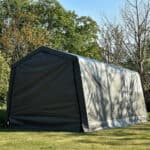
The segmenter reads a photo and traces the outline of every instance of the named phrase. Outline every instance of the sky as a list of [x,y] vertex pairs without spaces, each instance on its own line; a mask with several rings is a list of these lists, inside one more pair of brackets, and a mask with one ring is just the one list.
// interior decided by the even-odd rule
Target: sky
[[120,10],[123,6],[123,2],[126,0],[58,0],[63,7],[67,10],[73,10],[80,16],[89,16],[93,18],[99,25],[102,18],[107,16],[108,19],[112,21],[117,22],[120,20]]

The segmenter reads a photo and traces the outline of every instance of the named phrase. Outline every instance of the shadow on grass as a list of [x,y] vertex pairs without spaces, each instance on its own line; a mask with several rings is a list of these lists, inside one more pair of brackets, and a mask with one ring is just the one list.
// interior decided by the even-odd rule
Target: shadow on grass
[[[47,137],[53,137],[55,140],[55,137],[61,137],[61,139],[72,139],[72,142],[74,142],[78,144],[98,144],[112,146],[112,147],[117,146],[145,146],[150,147],[150,138],[149,134],[150,130],[150,123],[145,123],[147,124],[140,124],[135,126],[131,126],[127,128],[122,128],[110,129],[93,132],[88,133],[68,132],[59,131],[55,132],[48,130],[35,130],[20,128],[7,128],[4,126],[0,126],[0,132],[13,132],[12,134],[14,134],[14,132],[37,132],[42,133],[42,136]],[[4,124],[6,115],[6,110],[2,109],[0,109],[0,123],[1,125]],[[40,149],[51,149],[51,146],[47,147],[43,147]]]
[[[144,139],[144,141],[140,139],[136,138],[121,139],[109,139],[108,141],[108,138],[105,138],[105,140],[103,139],[98,141],[98,140],[93,141],[95,140],[84,139],[76,140],[77,143],[93,144],[100,144],[104,145],[119,146],[124,146],[128,145],[128,146],[132,145],[130,146],[137,145],[148,145],[149,147],[150,143],[148,141],[150,140],[146,139],[146,142]],[[135,143],[133,142],[136,141]]]
[[[57,132],[61,132],[72,133],[70,134],[66,134],[66,136],[103,136],[105,135],[110,137],[117,136],[121,137],[124,136],[133,136],[137,134],[134,132],[132,133],[127,131],[133,130],[134,131],[138,130],[149,131],[150,131],[150,126],[149,126],[146,124],[138,124],[140,125],[132,126],[131,126],[127,128],[122,128],[110,129],[110,128],[106,130],[99,131],[87,133],[79,132],[62,131],[58,131]],[[25,132],[53,132],[52,130],[46,130],[48,129],[42,130],[44,129],[34,129],[15,127],[17,128],[6,127],[5,123],[6,115],[6,109],[0,109],[0,132],[22,132],[20,131]],[[98,133],[101,132],[100,134]],[[55,132],[57,131],[55,131],[53,131]]]
[[[150,131],[150,126],[149,126],[146,124],[142,124],[144,123],[140,124],[135,125],[137,126],[132,126],[127,129],[130,130],[142,130],[146,131],[146,130]],[[150,122],[149,120],[148,122]]]

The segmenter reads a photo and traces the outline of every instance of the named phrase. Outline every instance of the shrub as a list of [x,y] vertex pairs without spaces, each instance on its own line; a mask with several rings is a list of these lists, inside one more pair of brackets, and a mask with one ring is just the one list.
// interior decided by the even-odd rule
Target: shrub
[[0,53],[0,105],[1,107],[4,103],[5,105],[7,94],[8,88],[8,84],[10,72],[10,68],[6,60],[1,52]]

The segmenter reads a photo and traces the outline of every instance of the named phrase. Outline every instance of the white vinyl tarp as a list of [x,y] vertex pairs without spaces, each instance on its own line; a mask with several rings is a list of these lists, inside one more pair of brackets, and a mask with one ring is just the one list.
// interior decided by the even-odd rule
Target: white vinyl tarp
[[80,66],[82,83],[87,115],[89,127],[89,130],[96,130],[111,127],[118,127],[125,126],[142,122],[145,122],[147,117],[145,106],[144,98],[141,83],[140,78],[138,73],[133,71],[112,65],[100,62],[86,58],[82,57],[78,57]]

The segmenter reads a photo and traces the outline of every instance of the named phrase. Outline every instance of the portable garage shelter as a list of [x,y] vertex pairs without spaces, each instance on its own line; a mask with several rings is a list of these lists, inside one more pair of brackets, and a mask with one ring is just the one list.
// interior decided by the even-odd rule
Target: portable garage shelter
[[112,127],[119,127],[145,122],[147,118],[141,82],[138,73],[119,67],[76,55],[51,49],[45,47],[41,47],[36,50],[12,66],[12,70],[10,82],[9,96],[7,108],[8,115],[7,124],[11,126],[33,129],[59,130],[68,131],[82,131],[86,132]]

